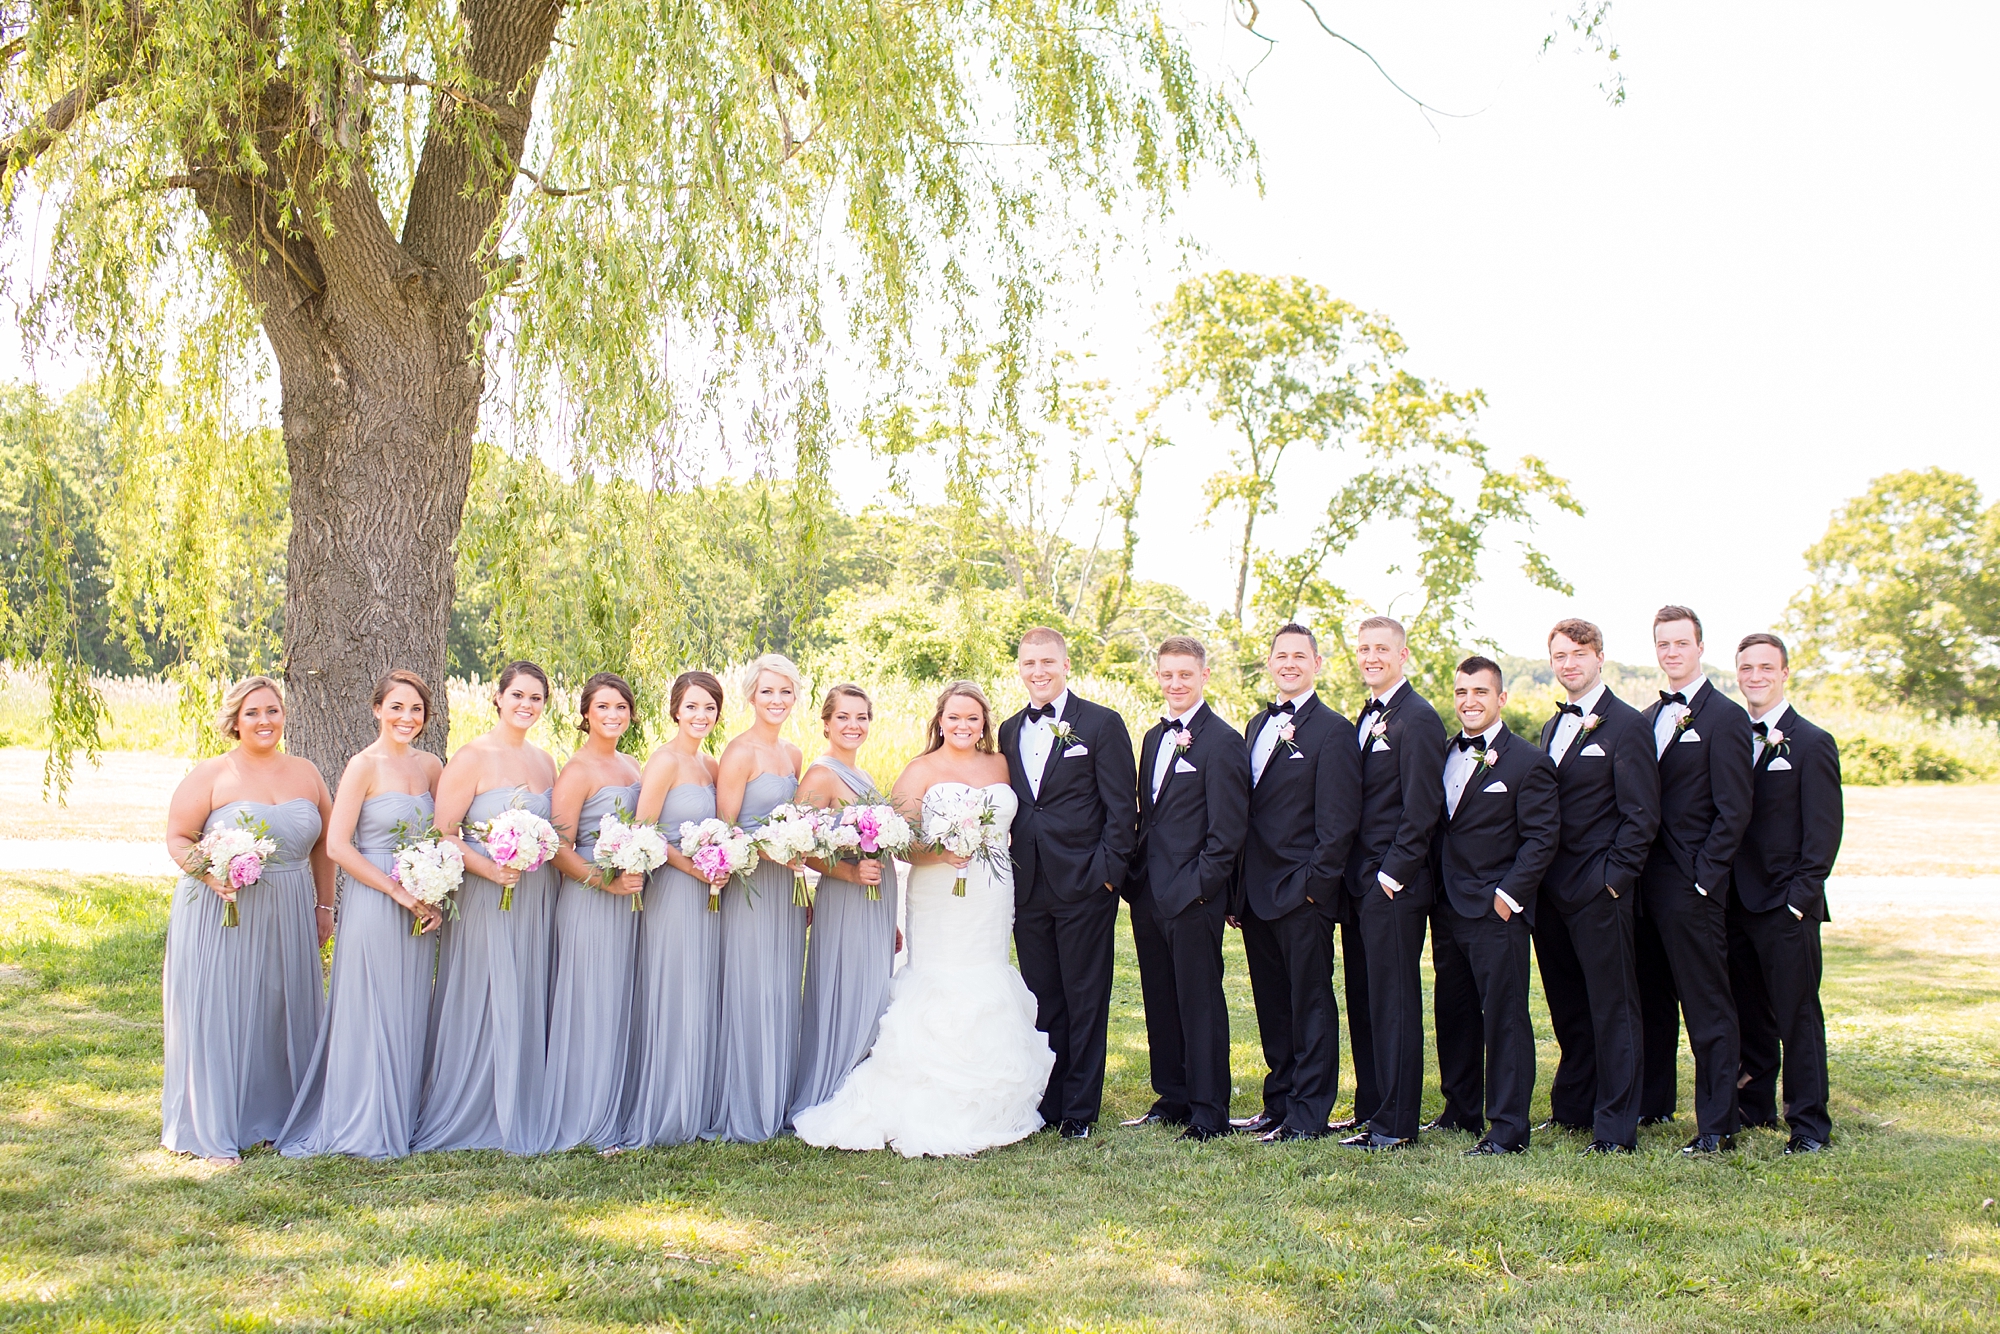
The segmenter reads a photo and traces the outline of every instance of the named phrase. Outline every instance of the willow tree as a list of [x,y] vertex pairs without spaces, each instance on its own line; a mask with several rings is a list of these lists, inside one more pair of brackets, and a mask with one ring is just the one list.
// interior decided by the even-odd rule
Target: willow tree
[[275,364],[291,504],[283,669],[292,697],[291,745],[333,774],[371,734],[366,687],[392,664],[441,678],[458,534],[478,432],[570,450],[572,466],[669,477],[696,433],[791,457],[803,506],[824,495],[829,327],[874,373],[905,378],[946,359],[986,358],[1002,399],[1032,351],[1044,291],[1080,218],[1158,210],[1204,160],[1234,162],[1244,150],[1235,119],[1153,0],[958,0],[886,5],[870,0],[605,0],[571,6],[539,0],[29,0],[0,19],[0,199],[22,260],[28,346],[90,355],[124,407],[137,477],[172,447],[217,478],[259,410],[247,385],[262,354]]

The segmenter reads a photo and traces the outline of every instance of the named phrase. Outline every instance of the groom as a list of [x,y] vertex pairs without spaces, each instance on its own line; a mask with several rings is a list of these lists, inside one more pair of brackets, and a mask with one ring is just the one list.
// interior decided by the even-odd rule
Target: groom
[[1064,636],[1050,628],[1034,628],[1022,635],[1016,664],[1031,704],[1002,723],[998,737],[1019,806],[1012,827],[1012,855],[1015,866],[1015,941],[1021,974],[1038,1001],[1036,1025],[1047,1037],[1056,1059],[1040,1109],[1044,1122],[1057,1125],[1064,1138],[1088,1138],[1101,1105],[1119,887],[1124,883],[1135,843],[1136,771],[1129,735],[1119,714],[1068,691],[1070,665]]

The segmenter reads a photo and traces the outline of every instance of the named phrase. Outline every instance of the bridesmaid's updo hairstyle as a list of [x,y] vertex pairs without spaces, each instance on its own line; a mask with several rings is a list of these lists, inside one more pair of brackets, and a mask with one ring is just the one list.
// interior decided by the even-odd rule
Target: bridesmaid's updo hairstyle
[[240,740],[239,721],[240,713],[249,696],[263,689],[268,689],[278,696],[282,707],[284,699],[282,688],[277,681],[266,675],[252,675],[236,682],[224,694],[214,721],[217,731],[227,738]]
[[693,687],[702,690],[712,698],[720,712],[724,703],[723,688],[718,678],[706,671],[694,670],[681,673],[672,684],[670,695],[670,718],[678,721],[679,709],[688,690]]
[[942,719],[947,705],[952,699],[961,697],[973,700],[980,706],[982,713],[982,735],[975,745],[975,751],[988,754],[997,753],[991,705],[983,691],[975,682],[960,679],[949,683],[940,695],[932,718],[927,729],[926,755],[943,747]]
[[495,689],[496,703],[517,677],[524,676],[532,677],[542,685],[545,702],[552,694],[551,683],[546,673],[538,664],[528,660],[515,660],[501,669]]
[[403,669],[394,669],[384,674],[375,685],[371,700],[371,710],[381,707],[390,691],[399,686],[407,686],[417,693],[423,706],[425,722],[417,731],[420,737],[427,728],[433,712],[431,691],[422,678],[416,673]]
[[867,712],[872,722],[872,700],[858,684],[843,682],[834,685],[828,689],[822,706],[821,715],[823,723],[830,723],[840,698],[847,697],[858,699]]
[[592,676],[585,684],[580,695],[578,732],[589,734],[589,708],[596,693],[608,689],[616,692],[628,705],[631,721],[636,724],[639,720],[634,693],[622,676],[611,672],[601,672]]

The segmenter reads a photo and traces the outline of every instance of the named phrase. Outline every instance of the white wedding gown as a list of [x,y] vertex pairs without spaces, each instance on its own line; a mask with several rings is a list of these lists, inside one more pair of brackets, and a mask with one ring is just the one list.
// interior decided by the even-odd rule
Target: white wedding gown
[[[800,1139],[816,1146],[868,1151],[892,1146],[906,1157],[964,1155],[1019,1141],[1043,1126],[1038,1108],[1055,1058],[1045,1036],[1035,1028],[1036,1002],[1008,957],[1015,897],[1004,841],[994,865],[976,858],[966,869],[966,896],[952,894],[958,872],[947,864],[912,867],[907,884],[906,966],[895,976],[873,1048],[827,1101],[798,1113],[793,1124]],[[999,808],[995,822],[1005,837],[1018,805],[1009,785],[997,784],[983,789]],[[943,783],[925,793],[927,815],[934,795],[973,790],[963,783]]]

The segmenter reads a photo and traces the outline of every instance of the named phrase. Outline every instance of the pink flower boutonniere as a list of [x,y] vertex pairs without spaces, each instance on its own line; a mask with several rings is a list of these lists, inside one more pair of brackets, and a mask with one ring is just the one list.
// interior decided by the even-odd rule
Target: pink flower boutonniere
[[1781,730],[1771,729],[1764,740],[1765,756],[1775,756],[1787,753],[1788,749],[1788,741],[1786,736]]
[[1486,772],[1497,766],[1499,754],[1496,748],[1489,748],[1480,754],[1476,768],[1468,782],[1476,781]]
[[1692,709],[1686,709],[1676,721],[1675,730],[1677,734],[1686,731],[1692,723]]
[[1371,737],[1381,738],[1386,736],[1387,721],[1386,716],[1374,722],[1370,730]]
[[1278,722],[1275,727],[1275,735],[1279,746],[1289,753],[1297,750],[1295,738],[1295,724],[1292,718],[1286,717]]
[[1191,747],[1193,739],[1191,733],[1185,726],[1181,726],[1167,734],[1167,738],[1175,754],[1180,755],[1185,754]]
[[1593,713],[1585,717],[1582,721],[1582,734],[1587,735],[1594,731],[1602,722],[1602,717]]

